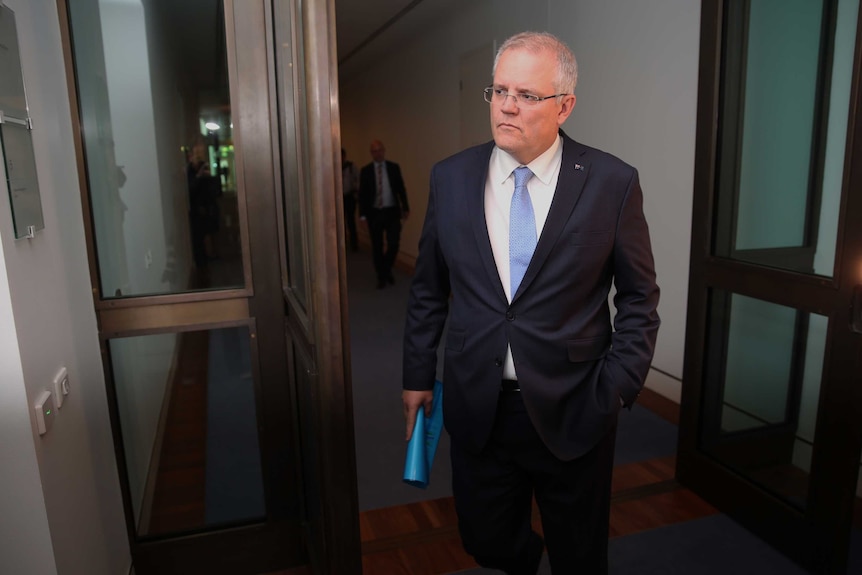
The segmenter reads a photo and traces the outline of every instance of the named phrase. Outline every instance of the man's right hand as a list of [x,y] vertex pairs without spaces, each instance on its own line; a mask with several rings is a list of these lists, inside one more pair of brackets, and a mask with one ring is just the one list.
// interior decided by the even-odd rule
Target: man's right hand
[[417,413],[420,408],[424,408],[425,416],[430,417],[433,401],[433,390],[422,391],[404,390],[402,393],[403,406],[406,423],[406,441],[410,440],[414,429]]

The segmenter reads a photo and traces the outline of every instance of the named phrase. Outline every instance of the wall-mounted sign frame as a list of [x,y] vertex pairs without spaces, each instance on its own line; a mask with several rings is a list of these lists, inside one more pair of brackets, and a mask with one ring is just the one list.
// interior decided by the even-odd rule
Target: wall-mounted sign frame
[[43,229],[44,225],[32,138],[32,122],[29,114],[20,57],[14,12],[0,1],[0,76],[3,80],[0,84],[0,149],[3,159],[13,219],[15,239],[33,237],[35,231]]

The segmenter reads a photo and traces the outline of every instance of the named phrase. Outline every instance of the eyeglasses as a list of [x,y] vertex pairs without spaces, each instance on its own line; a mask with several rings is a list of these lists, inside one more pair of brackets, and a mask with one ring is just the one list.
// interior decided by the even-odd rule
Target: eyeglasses
[[531,106],[535,105],[543,101],[554,98],[567,95],[566,93],[555,94],[543,97],[527,93],[510,93],[505,90],[494,88],[489,86],[483,90],[484,100],[489,103],[495,102],[500,104],[504,104],[510,95],[518,105]]

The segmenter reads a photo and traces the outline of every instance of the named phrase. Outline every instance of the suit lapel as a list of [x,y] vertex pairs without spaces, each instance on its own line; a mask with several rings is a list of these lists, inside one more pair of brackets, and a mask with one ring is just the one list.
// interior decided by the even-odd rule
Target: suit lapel
[[573,140],[561,132],[563,139],[563,152],[558,182],[546,221],[532,258],[513,300],[517,299],[532,282],[544,264],[557,241],[582,193],[586,181],[589,174],[590,165],[585,159],[586,148]]
[[473,161],[469,162],[469,167],[465,176],[468,215],[471,222],[482,265],[489,277],[490,285],[494,286],[495,292],[504,302],[508,301],[499,275],[494,257],[486,221],[484,201],[485,193],[485,185],[487,181],[490,157],[494,144],[493,140],[486,145],[475,148],[476,155]]

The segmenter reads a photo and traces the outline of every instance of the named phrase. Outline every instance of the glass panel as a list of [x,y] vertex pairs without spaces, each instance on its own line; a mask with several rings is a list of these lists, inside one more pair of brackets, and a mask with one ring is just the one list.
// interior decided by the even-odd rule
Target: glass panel
[[[720,147],[718,221],[715,254],[784,269],[830,276],[833,272],[846,140],[858,0],[817,1],[809,0],[755,0],[730,6],[726,29]],[[837,10],[835,38],[822,39],[825,18]],[[831,70],[823,55],[833,48]]]
[[223,9],[221,0],[200,0],[193,3],[164,0],[93,0],[68,3],[91,208],[103,298],[174,293],[194,290],[243,287],[244,279],[238,227],[237,189],[234,177],[231,104],[229,97]]
[[702,439],[705,451],[767,489],[798,507],[806,506],[808,480],[819,399],[828,321],[826,317],[736,294],[714,291],[709,323],[712,327],[706,362],[707,393],[711,407],[704,415],[705,423]]
[[308,130],[304,104],[305,88],[301,28],[297,26],[293,36],[290,31],[294,17],[292,2],[277,2],[273,5],[275,18],[276,72],[278,87],[279,115],[279,130],[281,142],[281,159],[285,240],[285,250],[288,276],[287,285],[295,297],[298,304],[308,312],[308,288],[309,280],[306,222],[309,212],[307,205],[307,196],[309,192],[308,175],[303,173],[302,166],[310,165],[307,158],[308,142]]
[[243,327],[110,339],[109,346],[129,488],[138,536],[152,536],[258,521],[265,517],[265,509],[249,329]]

